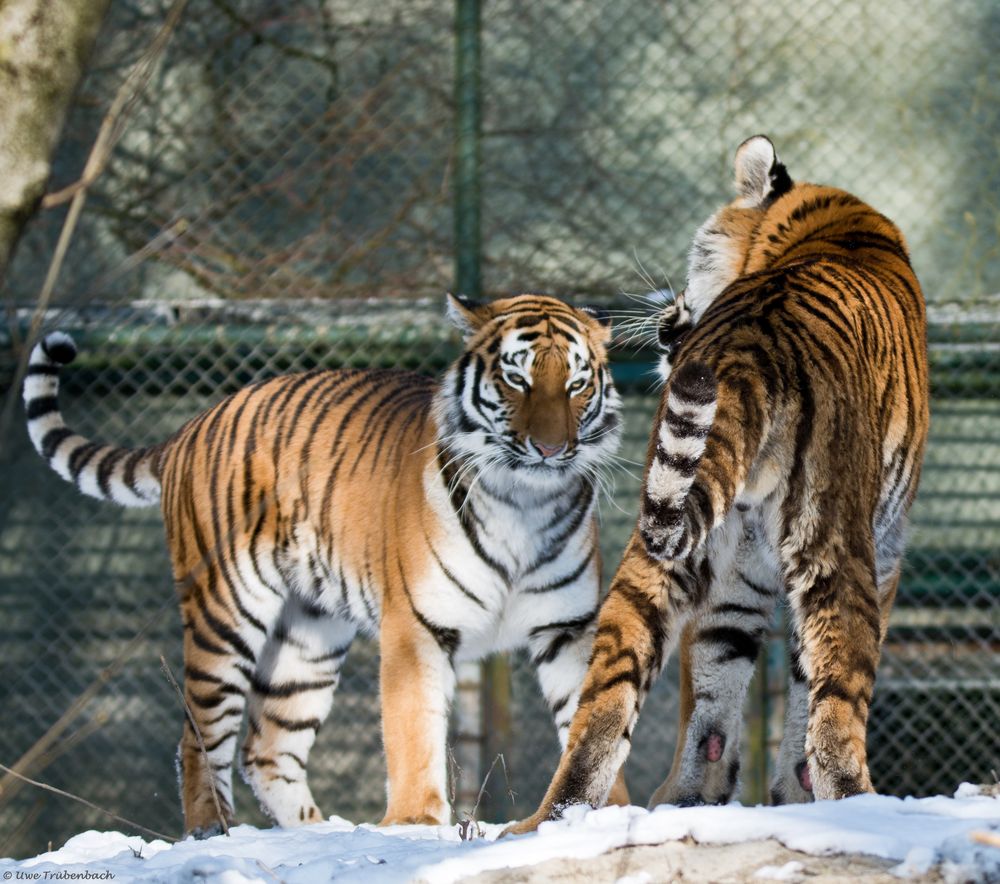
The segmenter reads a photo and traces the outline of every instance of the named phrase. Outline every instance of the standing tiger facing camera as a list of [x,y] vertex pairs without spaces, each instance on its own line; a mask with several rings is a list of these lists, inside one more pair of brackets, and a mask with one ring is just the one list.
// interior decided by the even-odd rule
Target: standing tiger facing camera
[[774,802],[844,797],[872,790],[864,740],[879,653],[899,578],[907,511],[916,492],[928,426],[928,389],[925,306],[902,236],[893,223],[850,194],[835,188],[793,183],[768,139],[758,135],[739,146],[735,162],[737,199],[717,212],[698,230],[690,254],[687,288],[661,319],[660,338],[669,351],[661,368],[669,374],[650,440],[639,520],[600,613],[590,666],[560,765],[538,812],[510,830],[527,832],[571,803],[602,804],[627,752],[641,705],[674,642],[681,641],[681,726],[673,768],[650,803],[725,803],[737,789],[742,701],[777,598],[787,596],[793,631],[789,709],[771,796]]
[[242,766],[259,800],[280,826],[321,820],[306,780],[306,765],[317,730],[330,711],[340,670],[357,630],[379,637],[383,737],[388,771],[388,806],[382,823],[446,823],[450,813],[446,797],[446,734],[457,661],[527,646],[564,745],[587,663],[597,611],[600,567],[594,506],[594,472],[615,452],[620,434],[620,399],[612,383],[605,350],[611,332],[603,317],[547,297],[524,295],[481,305],[450,297],[449,314],[465,333],[465,350],[440,382],[402,371],[317,370],[268,380],[245,388],[189,422],[164,443],[132,451],[87,441],[66,427],[57,406],[58,371],[76,355],[69,337],[52,333],[32,353],[24,391],[31,440],[50,466],[85,493],[131,507],[161,503],[184,628],[184,695],[205,745],[208,763],[187,720],[179,750],[186,831],[209,834],[219,827],[210,782],[217,791],[227,823],[233,820],[231,773],[241,720],[249,714]]

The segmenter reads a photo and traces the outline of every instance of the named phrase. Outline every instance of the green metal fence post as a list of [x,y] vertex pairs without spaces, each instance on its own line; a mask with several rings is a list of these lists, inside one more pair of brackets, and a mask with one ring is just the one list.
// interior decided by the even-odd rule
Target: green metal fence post
[[505,765],[494,764],[498,755],[504,754],[514,740],[512,714],[512,677],[509,658],[505,655],[495,655],[483,663],[483,732],[480,781],[484,781],[491,768],[478,815],[481,820],[495,822],[507,821],[513,818],[513,808],[507,794],[507,789]]
[[743,771],[743,785],[741,797],[744,804],[763,804],[769,802],[769,784],[778,747],[781,740],[787,689],[787,649],[785,608],[781,606],[777,611],[758,658],[749,694],[749,707],[747,711],[747,762]]
[[767,706],[768,654],[766,648],[758,658],[749,691],[749,707],[746,714],[746,733],[747,755],[742,774],[743,783],[741,797],[743,803],[751,805],[765,803],[767,776],[767,744],[768,710]]
[[480,144],[481,122],[480,61],[481,10],[479,0],[456,0],[455,15],[455,173],[454,190],[455,284],[457,293],[477,298],[481,291],[480,186]]
[[[455,0],[455,167],[453,211],[454,215],[455,285],[457,293],[475,298],[481,294],[481,232],[480,147],[481,125],[481,0]],[[479,775],[485,777],[496,755],[505,749],[510,738],[510,669],[506,657],[497,656],[483,663],[482,698],[483,736]],[[496,770],[487,788],[477,814],[484,819],[507,819],[511,810],[503,804],[502,771]]]

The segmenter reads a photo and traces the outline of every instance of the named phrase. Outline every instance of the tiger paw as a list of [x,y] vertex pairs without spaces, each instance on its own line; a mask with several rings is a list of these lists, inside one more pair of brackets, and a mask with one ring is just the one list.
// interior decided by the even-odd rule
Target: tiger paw
[[526,834],[536,831],[539,825],[549,819],[549,815],[540,811],[525,819],[508,825],[501,833],[500,837],[503,838],[508,836]]
[[429,814],[398,817],[394,816],[386,816],[377,824],[380,827],[399,825],[421,825],[436,826],[445,824],[442,820]]
[[195,840],[204,840],[224,834],[223,827],[220,822],[203,826],[196,826],[185,833],[185,838],[191,838]]
[[381,827],[396,825],[427,825],[436,826],[449,824],[450,813],[447,811],[435,813],[430,811],[421,811],[415,810],[396,812],[389,810],[377,825]]

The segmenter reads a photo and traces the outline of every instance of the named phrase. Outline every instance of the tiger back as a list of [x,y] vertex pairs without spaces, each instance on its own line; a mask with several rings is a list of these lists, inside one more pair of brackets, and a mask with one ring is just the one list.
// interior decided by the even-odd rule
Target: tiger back
[[620,405],[604,352],[610,333],[605,318],[546,297],[525,295],[485,304],[450,297],[448,312],[465,333],[464,353],[439,382],[403,371],[321,370],[280,377],[245,388],[199,416],[162,444],[132,451],[88,441],[65,426],[56,401],[59,367],[74,358],[73,344],[65,335],[51,334],[33,352],[25,386],[30,436],[52,467],[86,493],[127,505],[148,505],[160,500],[180,603],[184,636],[184,696],[190,711],[179,749],[186,831],[203,836],[221,827],[215,795],[227,824],[234,819],[230,774],[243,715],[249,726],[241,758],[245,775],[266,810],[283,827],[322,819],[307,783],[306,768],[317,730],[330,711],[342,665],[357,631],[379,637],[382,726],[388,773],[388,805],[383,822],[447,822],[446,739],[456,662],[527,646],[564,745],[586,666],[597,609],[600,568],[594,507],[594,476],[618,446]]
[[792,679],[785,732],[771,794],[775,802],[842,797],[871,790],[864,739],[880,648],[899,578],[906,514],[916,492],[928,427],[928,390],[925,306],[901,235],[894,224],[852,195],[834,188],[793,183],[769,140],[759,135],[740,146],[735,160],[738,197],[699,228],[690,253],[687,287],[659,332],[670,350],[662,367],[669,376],[650,439],[639,520],[599,616],[592,660],[561,764],[537,813],[512,829],[525,832],[571,803],[602,804],[625,756],[641,705],[672,646],[681,641],[681,726],[673,769],[650,803],[726,802],[738,787],[740,715],[749,680],[777,598],[787,596],[792,622]]

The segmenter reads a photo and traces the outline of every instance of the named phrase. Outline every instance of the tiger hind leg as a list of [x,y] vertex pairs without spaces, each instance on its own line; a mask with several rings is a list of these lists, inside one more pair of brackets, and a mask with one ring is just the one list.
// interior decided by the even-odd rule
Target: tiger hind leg
[[265,648],[268,631],[277,619],[282,601],[275,596],[265,604],[255,605],[252,619],[231,618],[227,609],[216,605],[209,597],[206,588],[184,583],[182,591],[191,593],[181,608],[184,630],[184,696],[187,713],[178,753],[185,833],[208,838],[234,822],[232,774],[236,746],[256,663]]
[[[778,754],[775,774],[770,791],[772,804],[802,803],[814,800],[811,774],[806,755],[806,740],[809,718],[809,684],[802,664],[799,637],[794,629],[790,639],[789,666],[789,686],[783,735]],[[900,562],[898,557],[892,560],[878,588],[879,625],[880,641],[884,641],[890,612],[898,588]]]
[[[809,708],[805,747],[811,785],[816,799],[834,799],[873,791],[867,763],[866,728],[880,650],[882,616],[874,574],[874,557],[844,555],[837,561],[792,569],[789,574],[790,595],[802,649],[802,660],[809,685]],[[847,548],[864,548],[858,542]]]
[[249,701],[248,729],[242,756],[243,775],[262,805],[279,826],[288,827],[322,821],[322,817],[307,782],[308,758],[319,728],[330,712],[341,669],[357,629],[349,620],[309,606],[293,595],[287,601],[278,625],[266,646],[253,678]]
[[[564,751],[568,741],[570,725],[578,704],[581,687],[586,676],[588,661],[593,643],[596,611],[583,617],[542,624],[532,629],[529,635],[529,649],[542,693],[553,716],[561,747]],[[608,796],[609,805],[629,806],[629,794],[621,768]]]
[[690,805],[729,803],[739,786],[740,750],[744,702],[762,642],[771,622],[779,586],[773,574],[753,574],[752,579],[734,563],[716,574],[708,600],[685,628],[680,651],[682,693],[679,741],[670,775],[651,797],[650,808],[660,804]]

